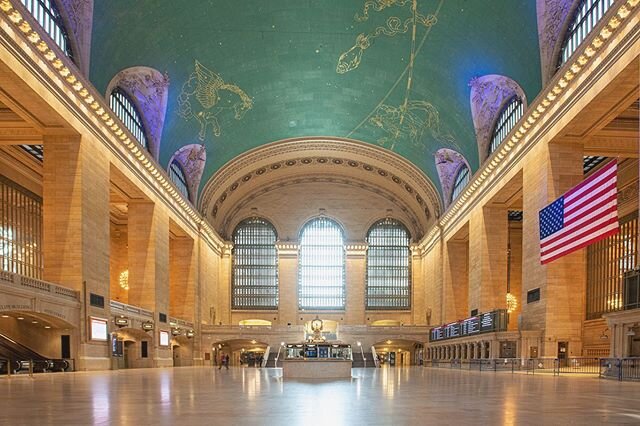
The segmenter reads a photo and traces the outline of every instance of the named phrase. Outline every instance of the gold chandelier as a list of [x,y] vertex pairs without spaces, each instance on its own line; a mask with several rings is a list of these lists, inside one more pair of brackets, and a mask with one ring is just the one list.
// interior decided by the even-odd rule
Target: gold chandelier
[[129,290],[129,286],[128,282],[129,274],[128,270],[125,270],[120,273],[119,278],[119,284],[121,288],[125,290]]
[[506,295],[506,299],[507,313],[511,313],[516,310],[516,309],[518,305],[516,297],[511,293],[509,291]]

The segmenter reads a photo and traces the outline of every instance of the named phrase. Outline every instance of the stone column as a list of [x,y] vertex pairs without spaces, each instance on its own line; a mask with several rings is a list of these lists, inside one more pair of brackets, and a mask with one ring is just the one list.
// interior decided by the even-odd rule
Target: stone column
[[[89,317],[93,316],[108,320],[110,316],[110,272],[109,165],[108,155],[98,149],[95,141],[77,136],[45,136],[44,141],[43,188],[43,233],[44,279],[81,292],[81,309],[80,328],[73,333],[72,347],[78,350],[74,355],[77,370],[110,369],[110,347],[108,342],[91,340],[89,334]],[[104,299],[104,307],[90,306],[90,292]],[[71,322],[77,322],[76,318],[65,318]]]
[[469,278],[468,259],[469,245],[467,241],[459,241],[455,240],[446,242],[446,249],[443,254],[444,260],[443,274],[444,298],[444,322],[449,322],[468,317],[470,312],[469,305]]
[[417,245],[413,244],[411,247],[411,280],[410,278],[412,293],[411,307],[412,309],[412,323],[415,325],[427,325],[426,315],[426,280],[422,279],[423,275],[423,263],[421,255]]
[[196,259],[194,255],[194,240],[188,237],[170,238],[170,287],[169,314],[174,317],[190,321],[195,321],[196,307],[195,279],[196,273]]
[[169,324],[160,321],[160,314],[169,315],[169,220],[167,212],[163,209],[156,208],[154,203],[146,201],[129,202],[128,219],[129,303],[154,312],[156,326],[153,353],[153,365],[157,367],[162,366],[169,366],[173,364],[171,347],[163,347],[159,345],[159,331],[171,331]]
[[298,260],[299,246],[297,243],[283,242],[277,242],[278,258],[278,266],[280,293],[279,308],[279,314],[280,324],[284,325],[291,324],[297,324],[298,300],[297,292],[298,272]]
[[480,313],[506,307],[505,299],[507,278],[508,216],[506,208],[486,207],[472,211],[469,223],[469,301],[471,309],[478,308]]
[[363,242],[362,243],[350,244],[346,245],[346,302],[345,323],[350,325],[365,324],[365,300],[366,262],[367,244]]
[[232,264],[232,243],[228,242],[223,247],[220,261],[218,299],[219,315],[217,321],[225,325],[238,325],[236,324],[231,324],[231,302]]
[[583,151],[581,143],[556,143],[546,144],[541,143],[533,149],[523,169],[523,263],[522,294],[519,300],[526,300],[527,291],[540,287],[541,297],[539,302],[522,305],[523,330],[543,329],[544,333],[539,357],[557,357],[558,341],[569,341],[569,356],[581,355],[581,344],[582,322],[585,317],[585,260],[584,249],[541,266],[540,259],[539,232],[539,210],[555,200],[569,189],[583,181]]

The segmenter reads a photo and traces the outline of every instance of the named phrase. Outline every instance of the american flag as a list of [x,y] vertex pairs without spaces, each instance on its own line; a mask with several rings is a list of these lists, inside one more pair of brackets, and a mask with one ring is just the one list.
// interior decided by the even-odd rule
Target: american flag
[[619,228],[617,208],[617,164],[614,159],[588,178],[539,212],[540,226],[540,237],[541,263],[545,264],[618,232]]

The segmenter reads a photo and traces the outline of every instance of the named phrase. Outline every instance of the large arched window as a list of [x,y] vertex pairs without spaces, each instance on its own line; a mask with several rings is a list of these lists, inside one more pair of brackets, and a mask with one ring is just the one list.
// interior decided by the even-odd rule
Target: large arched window
[[73,60],[73,56],[69,38],[60,14],[54,0],[20,0],[23,4],[42,27],[67,56]]
[[577,8],[574,16],[568,27],[564,42],[559,59],[558,68],[562,66],[577,49],[613,4],[615,0],[582,0]]
[[189,199],[189,192],[185,173],[180,163],[174,159],[170,164],[169,169],[169,176],[172,181],[180,192],[185,198]]
[[465,163],[463,164],[457,173],[454,182],[454,184],[451,196],[451,202],[453,202],[462,192],[466,186],[469,182],[470,176],[469,170]]
[[110,107],[135,138],[136,138],[145,149],[148,149],[147,137],[140,114],[134,104],[126,93],[121,89],[116,87],[112,92],[110,96]]
[[275,244],[277,237],[274,227],[264,219],[252,218],[243,221],[237,226],[233,234],[233,244],[232,257],[233,261],[232,302],[233,309],[241,310],[248,309],[278,309],[278,268],[276,248]]
[[524,111],[524,106],[522,101],[518,96],[514,96],[510,101],[506,103],[499,116],[495,124],[489,149],[489,155],[495,151],[506,137],[516,125],[523,115]]
[[312,309],[343,310],[345,306],[345,259],[344,236],[341,227],[334,221],[323,216],[310,221],[306,224],[301,232],[299,262],[298,299],[300,309]]
[[367,259],[366,308],[372,310],[389,309],[394,310],[411,309],[411,285],[410,262],[410,236],[403,224],[396,220],[388,218],[377,222],[369,229],[366,239],[368,244]]

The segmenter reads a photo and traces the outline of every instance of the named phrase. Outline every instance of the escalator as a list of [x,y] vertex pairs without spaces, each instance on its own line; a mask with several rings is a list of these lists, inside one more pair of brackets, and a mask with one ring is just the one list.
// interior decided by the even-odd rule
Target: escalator
[[32,362],[34,372],[68,371],[69,367],[69,361],[62,359],[53,359],[43,356],[3,334],[0,334],[0,374],[6,374],[9,367],[12,373],[28,372],[30,362]]

